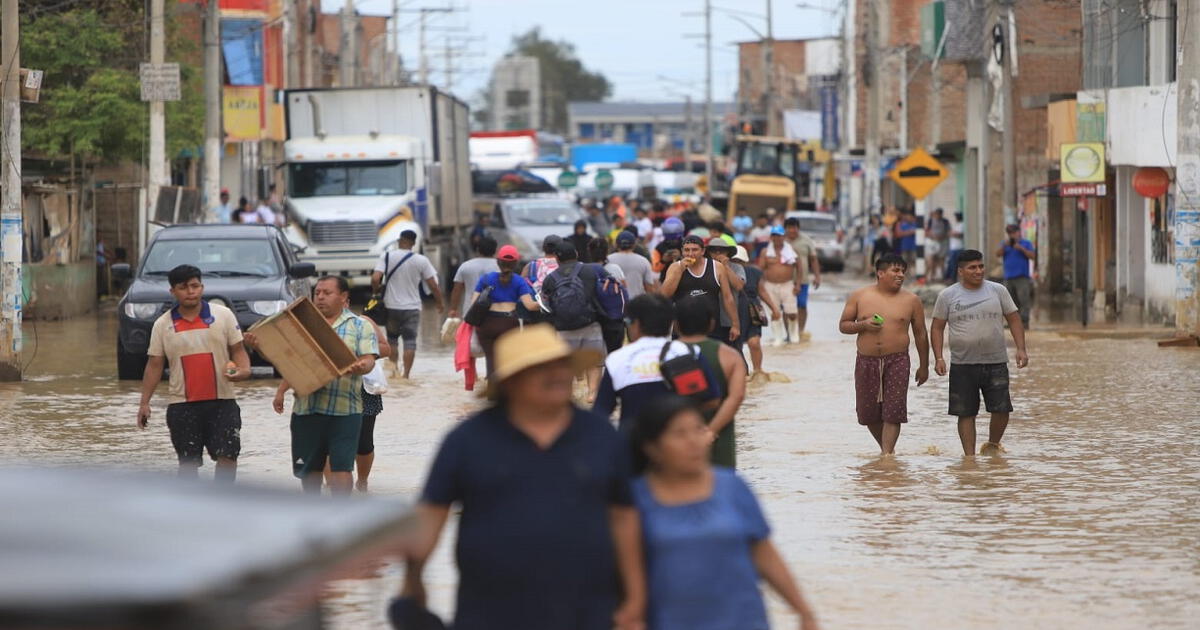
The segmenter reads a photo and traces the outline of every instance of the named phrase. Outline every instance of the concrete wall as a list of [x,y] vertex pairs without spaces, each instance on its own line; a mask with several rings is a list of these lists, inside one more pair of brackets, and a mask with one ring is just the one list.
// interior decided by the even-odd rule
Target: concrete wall
[[58,320],[71,318],[92,312],[96,304],[96,267],[91,261],[69,264],[49,264],[35,263],[23,265],[24,284],[28,302],[25,306],[25,317],[41,320]]

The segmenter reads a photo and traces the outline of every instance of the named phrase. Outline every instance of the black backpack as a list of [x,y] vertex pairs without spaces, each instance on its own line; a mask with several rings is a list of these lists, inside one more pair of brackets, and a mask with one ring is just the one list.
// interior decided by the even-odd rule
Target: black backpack
[[551,275],[556,277],[552,299],[550,304],[552,321],[556,329],[561,331],[574,330],[587,326],[595,322],[597,317],[592,299],[583,280],[580,276],[584,263],[576,262],[571,272],[567,274],[560,268],[554,271]]

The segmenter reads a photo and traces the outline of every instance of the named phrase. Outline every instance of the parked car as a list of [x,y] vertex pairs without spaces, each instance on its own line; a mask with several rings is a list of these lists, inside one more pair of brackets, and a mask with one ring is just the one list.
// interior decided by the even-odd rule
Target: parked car
[[786,214],[787,218],[798,218],[800,222],[800,230],[814,241],[817,249],[817,256],[822,270],[840,271],[844,268],[845,251],[843,234],[835,217],[831,214],[808,211],[791,211]]
[[495,200],[488,226],[500,245],[511,244],[515,246],[523,260],[531,260],[542,255],[542,241],[549,235],[569,236],[572,232],[576,222],[588,218],[583,210],[573,202],[552,196],[502,198]]
[[[299,262],[292,246],[277,226],[248,225],[178,225],[166,227],[154,234],[135,273],[127,264],[113,265],[114,277],[132,277],[132,283],[118,305],[119,326],[117,344],[117,376],[123,380],[141,379],[145,366],[153,321],[172,307],[173,302],[167,277],[170,270],[181,264],[191,264],[202,270],[205,290],[204,300],[230,307],[236,315],[240,327],[245,330],[261,319],[279,312],[296,299],[310,294],[315,268],[312,262]],[[253,364],[269,365],[264,359],[252,354]]]

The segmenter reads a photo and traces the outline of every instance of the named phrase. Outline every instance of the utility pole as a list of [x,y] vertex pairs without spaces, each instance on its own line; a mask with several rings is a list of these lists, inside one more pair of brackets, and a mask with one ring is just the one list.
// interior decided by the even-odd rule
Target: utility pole
[[[153,211],[157,206],[160,188],[168,184],[165,150],[165,102],[161,100],[150,100],[149,140],[148,189],[147,207],[150,216],[155,216]],[[165,61],[164,0],[151,0],[150,49],[150,62],[156,67],[160,67]],[[144,230],[145,226],[140,224],[139,229]]]
[[705,170],[707,186],[707,197],[711,199],[715,183],[713,176],[714,161],[712,142],[712,36],[711,21],[712,13],[711,0],[705,0],[704,18],[705,22],[705,36],[704,34],[706,63],[705,70],[705,102],[703,114],[703,128],[701,137],[705,145],[706,165]]
[[[1004,129],[1002,135],[1002,154],[1004,174],[1003,181],[1003,200],[1004,222],[1015,221],[1017,202],[1015,151],[1015,131],[1013,73],[1013,65],[1015,49],[1015,43],[1012,39],[1013,28],[1002,29],[1006,33],[1003,49],[1002,72],[1003,121]],[[1006,20],[1010,26],[1014,23],[1013,7],[1009,0],[1001,0],[1007,9],[1007,15],[1002,11],[997,20]]]
[[[220,37],[220,15],[219,2],[215,0],[208,0],[204,23],[204,53],[205,134],[203,187],[205,200],[208,205],[208,221],[216,221],[215,208],[219,198],[221,162],[223,152],[222,108],[221,95],[222,91]],[[289,67],[289,72],[296,69]]]
[[339,55],[340,81],[342,87],[352,87],[356,85],[357,50],[356,41],[356,15],[354,5],[354,0],[345,0],[341,22],[341,43]]
[[766,125],[765,130],[767,136],[779,136],[776,112],[776,96],[774,82],[775,75],[774,70],[772,14],[772,0],[766,0],[766,36],[762,41],[764,61]]
[[310,28],[311,22],[312,0],[304,0],[304,10],[302,20],[302,28],[305,30],[302,38],[302,52],[303,60],[302,87],[314,87],[315,65],[313,57],[312,44],[314,33]]
[[299,7],[296,1],[283,3],[283,22],[285,47],[285,70],[284,74],[286,81],[284,87],[289,88],[299,87],[300,82],[300,67],[301,49],[299,42],[299,34],[301,21],[299,17]]
[[19,68],[19,0],[3,0],[0,22],[0,43],[3,49],[2,111],[2,137],[0,141],[0,185],[2,192],[0,199],[0,381],[19,381],[22,377],[21,353],[22,349],[22,276],[23,244],[21,182],[21,136]]
[[869,71],[867,78],[868,87],[867,106],[865,184],[865,204],[867,216],[878,213],[880,201],[880,153],[881,99],[882,93],[880,65],[883,61],[879,45],[881,12],[878,5],[878,0],[867,0],[866,28],[868,65]]
[[1176,54],[1178,88],[1177,177],[1177,206],[1173,228],[1175,240],[1176,292],[1176,334],[1180,336],[1200,336],[1200,245],[1194,235],[1200,234],[1200,114],[1200,47],[1200,0],[1179,0],[1178,14],[1199,16],[1195,19],[1177,21],[1179,47]]
[[390,30],[391,56],[388,60],[389,72],[389,79],[386,84],[395,85],[399,85],[400,69],[399,34],[400,5],[398,0],[393,0]]

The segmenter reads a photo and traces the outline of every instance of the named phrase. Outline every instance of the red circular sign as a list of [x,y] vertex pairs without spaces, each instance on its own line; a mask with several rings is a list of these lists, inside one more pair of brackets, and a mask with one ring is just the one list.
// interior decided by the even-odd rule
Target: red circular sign
[[1134,175],[1132,183],[1135,190],[1141,195],[1148,198],[1157,198],[1166,194],[1170,185],[1170,177],[1164,169],[1156,167],[1144,167],[1138,169]]

